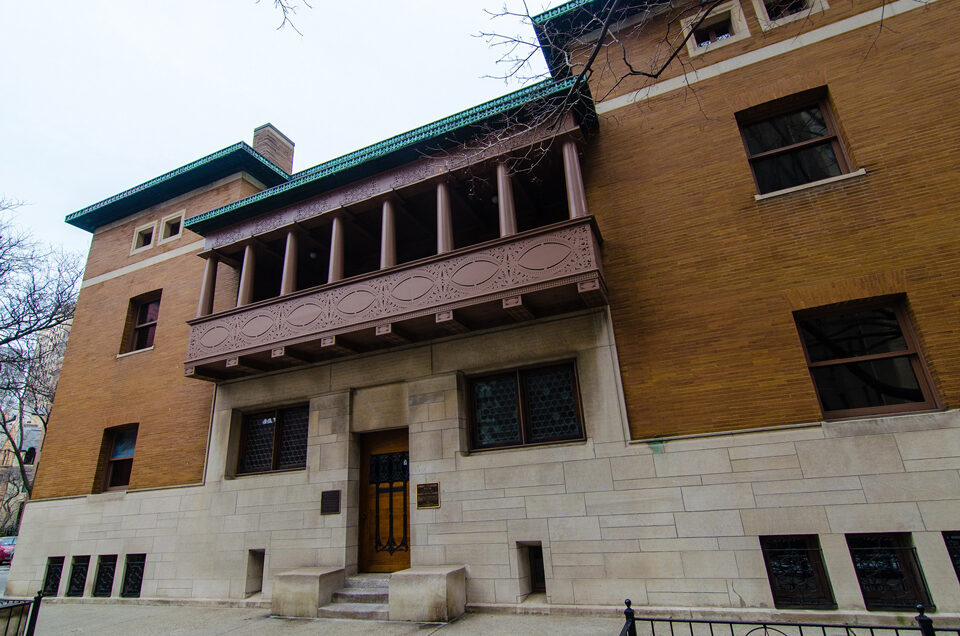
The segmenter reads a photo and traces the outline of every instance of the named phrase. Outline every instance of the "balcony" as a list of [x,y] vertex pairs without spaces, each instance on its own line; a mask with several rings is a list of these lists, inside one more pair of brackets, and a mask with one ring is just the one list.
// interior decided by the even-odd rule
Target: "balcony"
[[216,382],[439,337],[553,315],[606,303],[599,248],[601,238],[592,217],[582,217],[426,258],[414,262],[191,320],[184,375]]

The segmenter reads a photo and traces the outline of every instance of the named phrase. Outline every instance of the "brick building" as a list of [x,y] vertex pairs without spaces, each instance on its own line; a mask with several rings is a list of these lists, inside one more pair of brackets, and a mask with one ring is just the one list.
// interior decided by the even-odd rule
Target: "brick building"
[[[286,612],[308,580],[317,607],[356,572],[389,572],[389,616],[435,618],[410,591],[431,588],[447,594],[448,607],[552,607],[615,605],[628,596],[645,611],[681,607],[703,615],[780,616],[799,608],[825,620],[872,620],[922,603],[944,614],[960,614],[960,370],[957,176],[954,156],[960,126],[957,18],[946,1],[788,2],[731,0],[699,20],[696,7],[630,2],[611,28],[624,35],[645,11],[649,34],[671,23],[691,34],[683,52],[656,80],[611,82],[620,72],[599,73],[563,124],[482,141],[490,130],[567,91],[574,80],[560,49],[580,41],[562,37],[587,23],[595,3],[570,2],[536,19],[555,78],[292,175],[293,143],[268,124],[255,132],[253,146],[235,145],[67,217],[94,235],[54,413],[7,592],[25,595],[41,586],[58,595],[260,601]],[[631,55],[651,54],[657,38],[621,38]]]

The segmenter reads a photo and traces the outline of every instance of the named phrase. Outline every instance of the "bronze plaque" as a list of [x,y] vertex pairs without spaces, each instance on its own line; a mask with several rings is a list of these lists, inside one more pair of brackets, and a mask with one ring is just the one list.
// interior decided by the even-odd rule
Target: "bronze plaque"
[[439,508],[440,504],[439,483],[432,483],[417,484],[417,509]]
[[321,493],[321,515],[338,514],[340,513],[341,490],[328,490]]

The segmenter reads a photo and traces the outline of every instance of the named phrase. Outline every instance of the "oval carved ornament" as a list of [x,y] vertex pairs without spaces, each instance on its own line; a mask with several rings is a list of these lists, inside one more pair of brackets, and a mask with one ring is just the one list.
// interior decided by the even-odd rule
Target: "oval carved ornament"
[[415,274],[406,278],[396,285],[391,292],[391,295],[399,300],[408,302],[420,298],[426,294],[434,287],[435,283],[431,278],[419,274]]
[[287,322],[295,326],[300,327],[308,325],[317,319],[322,313],[322,307],[314,303],[307,302],[297,307],[287,316]]
[[230,334],[230,332],[224,325],[217,325],[205,332],[199,339],[199,344],[205,348],[214,348],[222,344],[226,341]]
[[242,326],[240,331],[246,338],[256,338],[263,335],[273,326],[274,322],[269,316],[260,314],[253,317]]
[[558,265],[570,255],[572,251],[570,247],[564,244],[556,242],[544,242],[532,247],[522,254],[518,260],[517,264],[527,270],[538,271],[549,269]]
[[492,278],[500,270],[500,265],[498,262],[484,258],[477,258],[461,266],[452,274],[451,278],[452,282],[463,287],[471,287],[483,284]]
[[369,308],[376,301],[376,294],[362,288],[351,292],[346,295],[338,302],[337,307],[339,311],[348,314],[357,314]]

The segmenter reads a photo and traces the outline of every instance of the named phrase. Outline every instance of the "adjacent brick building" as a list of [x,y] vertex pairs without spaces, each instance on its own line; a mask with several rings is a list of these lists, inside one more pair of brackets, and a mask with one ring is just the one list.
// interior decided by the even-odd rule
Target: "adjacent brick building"
[[[37,484],[7,591],[23,595],[43,585],[53,594],[266,601],[283,611],[293,569],[308,568],[320,580],[363,572],[391,572],[390,606],[373,615],[425,618],[404,596],[409,577],[444,572],[448,595],[461,575],[468,607],[615,605],[628,596],[636,606],[767,616],[801,608],[829,620],[863,620],[864,612],[911,610],[919,601],[948,615],[960,613],[960,401],[957,142],[960,78],[954,15],[948,2],[733,0],[703,16],[695,6],[626,2],[611,26],[633,58],[650,57],[667,26],[689,36],[683,51],[658,77],[623,81],[614,55],[563,123],[485,142],[483,135],[570,91],[585,47],[568,36],[590,24],[599,3],[571,2],[536,18],[554,79],[292,175],[293,143],[269,125],[256,130],[253,148],[241,143],[69,216],[68,221],[95,233]],[[530,165],[530,147],[547,149]]]

